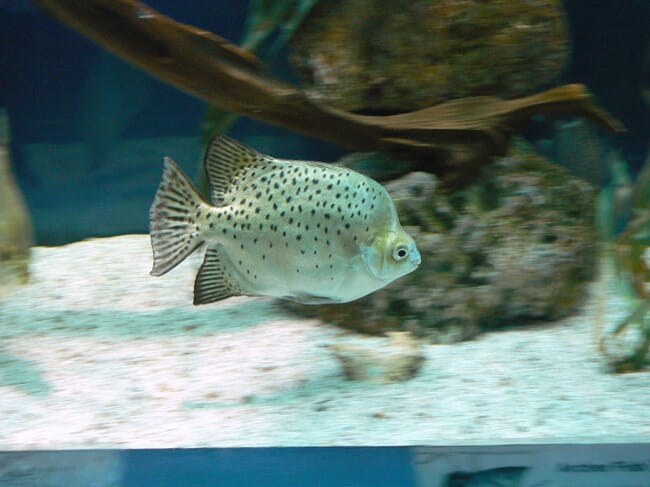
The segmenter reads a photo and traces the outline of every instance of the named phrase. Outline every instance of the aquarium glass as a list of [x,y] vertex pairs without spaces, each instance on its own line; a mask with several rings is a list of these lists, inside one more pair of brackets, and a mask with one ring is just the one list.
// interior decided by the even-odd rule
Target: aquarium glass
[[[0,451],[109,449],[91,461],[112,466],[118,450],[148,450],[163,448],[320,447],[646,442],[650,437],[650,2],[416,0],[292,1],[130,1],[0,0]],[[516,483],[528,478],[522,462],[477,467]],[[191,37],[164,37],[173,20],[200,29]],[[463,469],[445,485],[480,485]]]

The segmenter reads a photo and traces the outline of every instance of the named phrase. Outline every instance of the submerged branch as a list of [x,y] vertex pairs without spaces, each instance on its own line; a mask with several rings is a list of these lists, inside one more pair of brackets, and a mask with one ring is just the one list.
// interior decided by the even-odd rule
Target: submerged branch
[[461,183],[494,156],[505,153],[510,137],[530,116],[551,111],[572,112],[589,118],[610,130],[622,131],[621,124],[599,108],[583,85],[567,85],[527,97],[513,100],[504,100],[494,97],[478,97],[455,100],[414,112],[387,116],[363,116],[316,104],[302,91],[269,75],[255,56],[210,32],[174,21],[136,0],[32,0],[57,19],[149,73],[217,107],[335,143],[354,150],[367,151],[380,150],[415,163],[423,169],[437,174],[450,183]]

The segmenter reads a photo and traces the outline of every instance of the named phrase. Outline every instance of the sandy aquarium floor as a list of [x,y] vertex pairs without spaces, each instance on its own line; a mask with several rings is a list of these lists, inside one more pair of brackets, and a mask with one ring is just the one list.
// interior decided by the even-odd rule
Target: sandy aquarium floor
[[47,448],[447,444],[538,440],[650,438],[650,373],[611,375],[594,347],[592,314],[596,308],[613,319],[624,312],[614,296],[598,295],[583,314],[557,323],[485,334],[476,340],[454,345],[424,345],[426,361],[419,375],[410,381],[387,385],[345,381],[339,364],[328,346],[340,341],[345,333],[317,321],[295,319],[264,298],[234,298],[220,304],[197,307],[191,305],[192,282],[200,255],[161,278],[149,277],[151,261],[148,235],[128,235],[114,238],[90,240],[59,247],[34,249],[32,282],[0,301],[0,450]]

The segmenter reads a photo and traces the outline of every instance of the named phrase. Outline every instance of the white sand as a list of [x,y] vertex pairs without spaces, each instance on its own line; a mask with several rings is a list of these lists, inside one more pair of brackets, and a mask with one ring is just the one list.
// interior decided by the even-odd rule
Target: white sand
[[418,377],[407,382],[382,386],[344,381],[339,365],[326,345],[336,342],[343,332],[314,320],[296,320],[263,298],[234,298],[221,304],[193,307],[190,300],[197,258],[159,279],[148,276],[151,260],[147,235],[133,235],[80,242],[63,247],[34,249],[33,282],[0,302],[0,449],[100,447],[296,446],[301,445],[385,445],[564,440],[650,439],[650,373],[610,375],[594,345],[592,313],[605,311],[607,323],[625,313],[615,296],[596,295],[597,306],[586,309],[583,315],[552,324],[488,333],[473,341],[454,345],[425,345],[427,361]]

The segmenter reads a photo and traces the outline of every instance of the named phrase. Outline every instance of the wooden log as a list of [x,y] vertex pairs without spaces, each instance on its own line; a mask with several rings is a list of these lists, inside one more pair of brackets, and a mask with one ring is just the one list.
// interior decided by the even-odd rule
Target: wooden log
[[136,0],[32,0],[62,22],[109,50],[153,75],[217,107],[335,143],[359,151],[384,151],[406,161],[422,169],[438,174],[446,183],[461,184],[494,156],[504,154],[511,136],[533,115],[552,111],[569,112],[585,116],[612,131],[622,131],[622,125],[597,106],[584,85],[566,85],[530,96],[512,100],[504,100],[494,97],[476,97],[454,100],[424,109],[397,115],[379,116],[358,115],[314,103],[303,91],[268,74],[255,56],[211,32],[177,22]]

